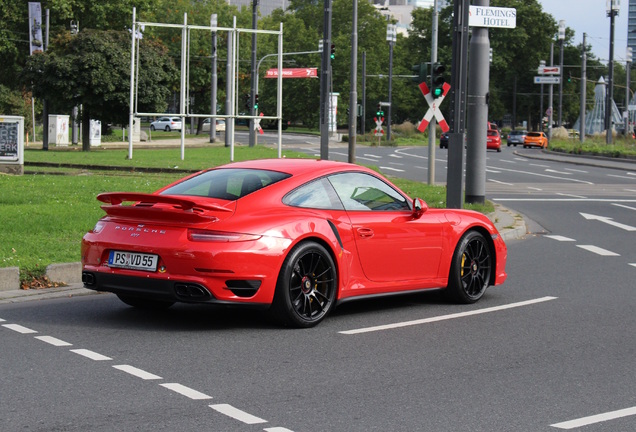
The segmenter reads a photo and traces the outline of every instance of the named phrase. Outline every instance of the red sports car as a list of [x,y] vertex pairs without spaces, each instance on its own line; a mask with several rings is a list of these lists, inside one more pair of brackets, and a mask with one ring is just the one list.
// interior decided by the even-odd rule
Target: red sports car
[[473,303],[480,299],[489,285],[501,284],[505,281],[506,245],[489,219],[474,211],[429,208],[421,199],[412,199],[375,171],[354,164],[306,159],[274,159],[233,163],[193,174],[150,194],[118,192],[99,194],[106,215],[82,239],[82,278],[86,288],[115,293],[123,302],[136,307],[167,307],[175,302],[262,306],[271,310],[285,325],[310,328],[320,322],[338,302],[373,295],[438,288],[443,288],[450,299],[462,303]]

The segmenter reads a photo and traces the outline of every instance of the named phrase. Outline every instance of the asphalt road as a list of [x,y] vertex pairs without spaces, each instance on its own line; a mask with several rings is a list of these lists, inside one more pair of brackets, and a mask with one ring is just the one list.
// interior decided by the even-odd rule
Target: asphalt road
[[[141,312],[128,307],[110,294],[0,305],[0,414],[2,431],[202,431],[558,431],[627,431],[636,429],[636,351],[635,241],[636,212],[636,170],[618,170],[531,159],[540,152],[505,149],[500,153],[488,152],[487,197],[529,216],[531,233],[525,239],[509,241],[508,282],[490,289],[480,302],[470,306],[446,304],[436,292],[344,304],[315,329],[281,330],[260,312],[212,307],[178,305],[161,313]],[[423,179],[427,175],[425,149],[374,148],[359,149],[358,156],[374,160],[387,173]],[[445,151],[438,150],[437,175],[445,177]],[[335,159],[347,149],[330,149],[330,157]]]

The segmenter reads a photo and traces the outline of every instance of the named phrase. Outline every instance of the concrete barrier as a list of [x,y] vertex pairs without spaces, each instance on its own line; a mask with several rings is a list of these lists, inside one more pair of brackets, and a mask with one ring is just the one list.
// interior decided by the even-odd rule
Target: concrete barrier
[[18,267],[8,267],[4,268],[0,268],[0,291],[4,291],[17,290],[20,288],[20,281],[19,277],[20,275]]

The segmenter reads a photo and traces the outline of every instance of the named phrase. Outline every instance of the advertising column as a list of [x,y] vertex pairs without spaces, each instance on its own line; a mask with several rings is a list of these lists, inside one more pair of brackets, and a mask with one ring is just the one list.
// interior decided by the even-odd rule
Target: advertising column
[[12,116],[4,116],[0,115],[0,173],[4,173],[22,175],[24,172],[24,153],[24,117]]

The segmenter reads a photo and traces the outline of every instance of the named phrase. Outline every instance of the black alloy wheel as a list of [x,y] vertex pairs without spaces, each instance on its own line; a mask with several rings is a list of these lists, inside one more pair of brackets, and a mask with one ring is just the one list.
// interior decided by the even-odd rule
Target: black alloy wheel
[[284,261],[278,280],[272,307],[272,311],[277,319],[286,325],[302,328],[313,327],[323,320],[334,306],[337,289],[337,273],[335,264],[329,252],[321,245],[311,241],[307,241],[300,244],[293,249]]
[[474,303],[480,299],[483,295],[490,282],[492,272],[493,260],[493,256],[491,249],[484,236],[476,231],[468,231],[459,241],[452,260],[449,278],[449,283],[446,292],[449,297],[455,302],[467,304]]

